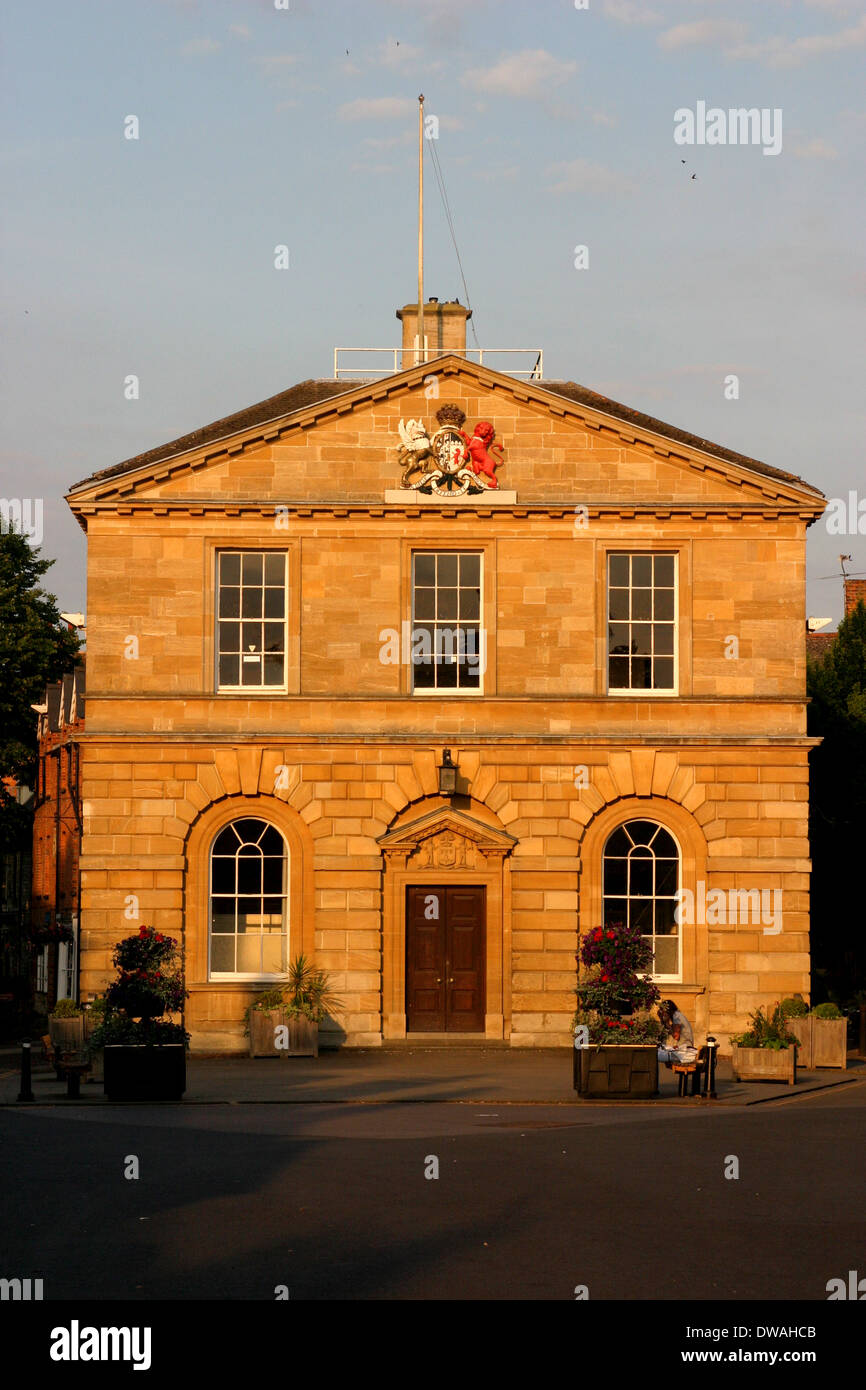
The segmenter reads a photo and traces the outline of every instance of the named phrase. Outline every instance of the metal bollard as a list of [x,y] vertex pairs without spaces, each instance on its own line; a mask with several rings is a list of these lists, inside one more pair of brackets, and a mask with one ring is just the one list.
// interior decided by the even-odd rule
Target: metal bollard
[[22,1043],[22,1051],[20,1073],[20,1090],[17,1098],[18,1102],[34,1102],[31,1080],[31,1042],[25,1039]]
[[711,1035],[707,1035],[707,1044],[709,1053],[707,1073],[705,1080],[705,1095],[712,1099],[717,1099],[717,1095],[715,1087],[715,1073],[717,1049],[718,1044],[716,1038]]

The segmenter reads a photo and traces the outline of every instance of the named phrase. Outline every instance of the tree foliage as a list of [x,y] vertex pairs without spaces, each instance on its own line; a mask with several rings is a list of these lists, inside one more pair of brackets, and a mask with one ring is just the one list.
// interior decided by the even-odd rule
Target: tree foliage
[[[37,743],[37,720],[31,705],[42,701],[46,685],[71,668],[80,645],[77,635],[62,627],[54,596],[43,590],[39,582],[54,561],[40,558],[39,548],[31,548],[24,536],[12,529],[0,535],[0,778],[13,778],[23,785],[32,781]],[[29,832],[29,814],[0,782],[0,849],[14,848]]]
[[863,931],[862,861],[866,842],[866,608],[861,601],[850,616],[840,622],[837,637],[822,660],[809,663],[807,687],[809,696],[808,733],[824,740],[810,755],[810,830],[812,861],[811,904],[813,970],[818,992],[832,997],[835,1002],[850,1004],[866,985],[866,935]]

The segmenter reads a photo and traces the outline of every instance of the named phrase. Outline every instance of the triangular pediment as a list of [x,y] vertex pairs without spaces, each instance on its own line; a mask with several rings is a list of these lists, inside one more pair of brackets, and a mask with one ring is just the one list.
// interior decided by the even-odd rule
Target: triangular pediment
[[[585,505],[591,508],[677,505],[798,507],[803,514],[816,517],[823,509],[823,495],[799,479],[631,410],[572,383],[524,381],[448,354],[422,366],[349,387],[345,381],[307,383],[166,446],[87,479],[73,488],[67,499],[82,521],[90,509],[135,504],[241,507],[380,505],[402,482],[400,422],[418,419],[432,436],[443,404],[465,412],[467,431],[488,420],[504,455],[497,483],[522,505]],[[496,500],[492,489],[480,501]]]
[[429,860],[431,867],[471,867],[475,854],[488,855],[503,855],[509,852],[517,842],[516,838],[499,828],[453,806],[439,806],[410,819],[376,840],[385,853],[409,856],[416,855]]

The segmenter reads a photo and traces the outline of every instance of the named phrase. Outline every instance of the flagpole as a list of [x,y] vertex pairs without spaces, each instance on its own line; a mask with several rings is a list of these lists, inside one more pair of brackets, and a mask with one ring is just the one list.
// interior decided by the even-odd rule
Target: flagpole
[[424,326],[423,246],[423,109],[424,97],[422,93],[419,97],[419,138],[418,161],[418,324],[418,339],[421,361],[426,362]]

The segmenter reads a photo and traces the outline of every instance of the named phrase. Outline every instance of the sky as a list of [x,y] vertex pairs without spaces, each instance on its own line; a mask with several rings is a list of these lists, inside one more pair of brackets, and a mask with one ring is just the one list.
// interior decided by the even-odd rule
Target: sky
[[[543,347],[545,377],[573,380],[679,427],[807,479],[840,505],[809,529],[807,612],[837,620],[843,608],[838,555],[851,554],[850,572],[866,571],[863,360],[866,109],[866,0],[368,0],[6,0],[0,19],[0,174],[4,189],[0,253],[2,333],[0,497],[42,500],[43,555],[57,560],[45,581],[67,611],[86,611],[85,538],[63,500],[65,489],[86,476],[309,378],[332,376],[334,346],[396,346],[396,307],[417,298],[417,95],[438,123],[437,151],[481,347]],[[425,290],[441,299],[467,298],[426,147]],[[738,107],[764,112],[765,132],[754,144],[737,140],[726,113]],[[288,269],[275,268],[275,246],[288,247]],[[127,377],[138,377],[138,399],[128,399]]]

